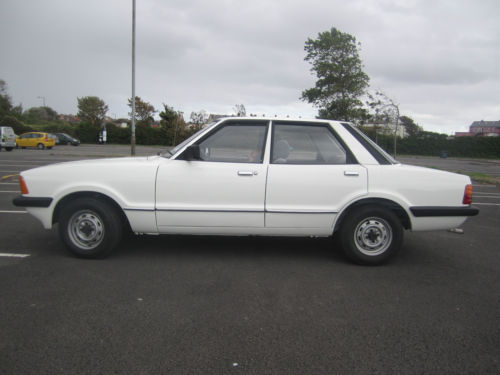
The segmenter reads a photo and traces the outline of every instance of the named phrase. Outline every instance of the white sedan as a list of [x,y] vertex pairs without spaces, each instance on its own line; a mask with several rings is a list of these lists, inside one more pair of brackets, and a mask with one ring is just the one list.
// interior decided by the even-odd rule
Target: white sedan
[[78,256],[88,258],[102,257],[110,253],[119,243],[124,230],[145,234],[246,235],[284,236],[335,236],[347,256],[355,262],[365,264],[380,264],[395,255],[401,247],[404,229],[415,231],[444,230],[460,226],[468,216],[477,215],[478,209],[471,207],[472,187],[469,177],[447,172],[399,164],[350,123],[325,120],[306,120],[239,118],[226,118],[210,125],[163,155],[144,157],[91,160],[63,163],[23,171],[20,176],[21,195],[14,199],[14,205],[24,207],[48,229],[58,222],[60,237],[70,251]]

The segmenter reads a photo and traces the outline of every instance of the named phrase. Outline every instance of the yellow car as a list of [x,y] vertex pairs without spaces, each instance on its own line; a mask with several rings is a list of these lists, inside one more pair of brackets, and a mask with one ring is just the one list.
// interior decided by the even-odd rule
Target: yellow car
[[40,132],[30,132],[22,134],[16,138],[16,143],[17,147],[25,148],[28,147],[35,147],[39,149],[45,149],[43,148],[51,149],[55,144],[54,138],[50,137],[48,133]]

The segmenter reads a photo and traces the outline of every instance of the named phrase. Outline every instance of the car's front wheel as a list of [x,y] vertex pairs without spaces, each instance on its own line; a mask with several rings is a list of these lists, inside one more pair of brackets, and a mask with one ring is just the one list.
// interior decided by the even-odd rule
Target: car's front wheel
[[62,240],[70,252],[79,257],[86,258],[101,258],[106,256],[117,246],[120,241],[122,233],[122,221],[117,209],[107,202],[103,200],[87,197],[89,198],[80,198],[70,202],[63,207],[60,213],[59,222],[59,233]]
[[43,150],[45,148],[44,144],[41,143],[40,142],[37,146],[38,149]]
[[401,246],[403,237],[403,228],[401,223],[397,216],[391,211],[379,206],[370,205],[368,206],[363,206],[353,210],[341,223],[340,233],[340,239],[343,251],[350,259],[359,264],[374,265],[380,264],[385,262],[395,255],[399,250]]

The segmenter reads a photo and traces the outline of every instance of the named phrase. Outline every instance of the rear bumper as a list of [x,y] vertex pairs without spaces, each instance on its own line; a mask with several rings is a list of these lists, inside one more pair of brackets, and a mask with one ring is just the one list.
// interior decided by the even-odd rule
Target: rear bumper
[[40,207],[44,208],[49,207],[52,202],[53,198],[41,197],[29,197],[19,196],[13,199],[13,203],[15,206],[22,207]]
[[479,213],[479,209],[472,207],[454,207],[424,206],[420,206],[418,207],[410,207],[410,210],[415,217],[449,217],[456,216],[454,217],[474,216]]

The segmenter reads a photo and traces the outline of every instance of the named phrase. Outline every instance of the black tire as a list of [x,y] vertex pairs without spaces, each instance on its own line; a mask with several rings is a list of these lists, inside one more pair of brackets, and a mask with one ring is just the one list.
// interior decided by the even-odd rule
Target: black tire
[[108,255],[114,250],[121,240],[123,229],[121,216],[115,207],[114,207],[106,201],[88,197],[90,198],[80,198],[70,202],[61,209],[59,220],[59,233],[60,237],[70,252],[75,255],[82,258],[102,258]]
[[46,147],[41,143],[39,143],[37,146],[38,149],[42,150]]
[[358,264],[369,265],[376,265],[384,263],[397,254],[400,249],[403,238],[403,228],[401,223],[397,216],[391,211],[382,207],[374,205],[358,207],[348,214],[343,220],[339,231],[342,248],[347,257]]
[[5,147],[6,151],[12,151],[13,149],[13,147]]

